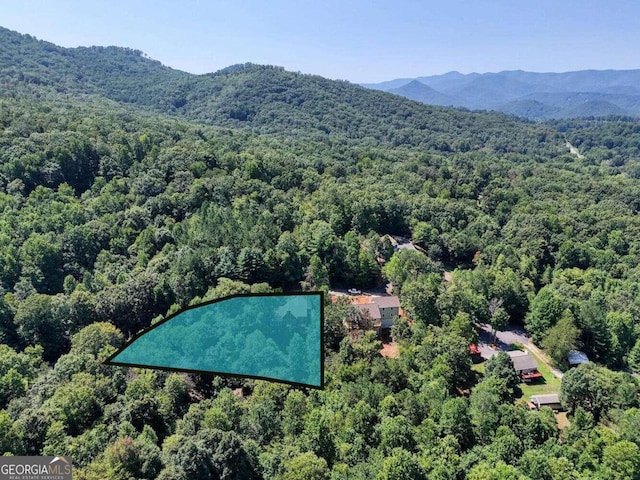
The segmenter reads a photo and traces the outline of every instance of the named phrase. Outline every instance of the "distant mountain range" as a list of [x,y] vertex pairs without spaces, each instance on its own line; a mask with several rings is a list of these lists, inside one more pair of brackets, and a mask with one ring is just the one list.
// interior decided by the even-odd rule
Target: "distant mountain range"
[[640,70],[586,70],[564,73],[539,73],[520,71],[505,71],[497,73],[467,74],[452,72],[441,75],[399,79],[373,84],[362,84],[368,88],[385,91],[432,105],[461,107],[477,110],[494,110],[538,120],[542,119],[621,115],[640,117]]

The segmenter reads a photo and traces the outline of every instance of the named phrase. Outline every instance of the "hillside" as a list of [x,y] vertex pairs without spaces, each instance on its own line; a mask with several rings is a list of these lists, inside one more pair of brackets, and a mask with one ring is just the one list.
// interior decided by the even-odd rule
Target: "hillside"
[[438,99],[436,94],[445,95],[455,99],[455,105],[473,109],[499,111],[537,120],[541,119],[620,115],[640,116],[640,91],[637,86],[640,81],[640,70],[608,71],[587,70],[583,71],[560,73],[539,73],[520,71],[508,71],[480,74],[474,73],[465,75],[458,72],[452,72],[442,75],[419,77],[415,79],[402,79],[376,84],[364,84],[369,88],[395,93],[419,101],[430,100],[420,95],[416,85],[408,90],[403,90],[409,83],[418,82],[432,89],[431,98]]
[[0,55],[0,79],[5,86],[20,83],[54,87],[57,92],[73,94],[96,94],[119,101],[147,106],[169,111],[178,103],[177,94],[187,83],[191,75],[168,68],[153,60],[144,57],[142,52],[132,49],[113,47],[83,47],[68,49],[0,27],[0,44],[2,48]]
[[0,82],[14,90],[30,86],[42,86],[58,93],[71,95],[88,94],[138,106],[147,110],[214,125],[246,129],[254,132],[305,137],[313,133],[317,139],[336,138],[362,141],[373,138],[388,146],[411,145],[443,151],[455,150],[461,145],[466,149],[490,148],[500,150],[523,152],[533,143],[538,149],[536,129],[495,114],[474,115],[456,110],[427,106],[385,93],[371,90],[345,82],[328,80],[318,76],[293,73],[278,67],[247,64],[233,66],[215,73],[198,76],[170,69],[134,50],[111,47],[99,47],[66,49],[0,28],[0,40],[4,52],[0,59]]
[[[240,65],[200,77],[172,70],[132,50],[107,47],[66,49],[2,30],[0,85],[0,455],[70,455],[76,480],[272,479],[276,480],[637,478],[640,473],[640,381],[628,372],[640,373],[640,122],[629,118],[562,120],[537,124],[502,115],[428,106],[387,93],[267,66]],[[102,362],[137,333],[184,308],[234,294],[355,288],[378,293],[391,283],[407,317],[397,318],[390,332],[398,358],[381,356],[382,344],[368,318],[344,296],[324,305],[325,390],[313,390],[260,380],[109,366]],[[579,347],[593,362],[566,371],[557,393],[566,412],[560,417],[547,407],[531,411],[525,393],[558,387],[558,381],[523,386],[505,353],[474,365],[469,346],[479,341],[478,328],[506,329],[508,324],[522,328],[558,368],[566,369],[566,352]],[[259,336],[237,346],[253,362],[271,362]],[[420,250],[395,249],[387,235],[408,237]],[[225,353],[202,346],[197,354],[207,359]],[[305,344],[292,340],[287,348],[302,358]],[[567,141],[579,149],[581,156],[568,154]]]

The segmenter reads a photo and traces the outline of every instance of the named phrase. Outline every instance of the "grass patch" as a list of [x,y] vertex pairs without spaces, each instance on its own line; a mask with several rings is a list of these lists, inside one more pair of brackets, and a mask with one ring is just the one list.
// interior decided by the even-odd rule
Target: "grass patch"
[[[520,387],[523,395],[516,402],[526,404],[532,395],[559,393],[560,391],[561,379],[557,378],[551,371],[549,367],[544,363],[536,353],[529,351],[531,355],[535,358],[538,363],[538,371],[543,374],[544,380],[533,383],[532,384],[520,383]],[[479,376],[484,375],[486,361],[479,363],[475,363],[471,366],[471,370],[475,372]]]
[[479,363],[475,363],[471,366],[471,370],[484,375],[485,371],[485,362],[487,361],[484,361]]
[[538,371],[544,376],[544,381],[539,381],[531,384],[521,383],[520,386],[523,393],[523,399],[528,402],[531,395],[558,393],[560,392],[561,379],[557,378],[551,371],[549,367],[545,364],[542,361],[535,353],[530,351],[538,363]]

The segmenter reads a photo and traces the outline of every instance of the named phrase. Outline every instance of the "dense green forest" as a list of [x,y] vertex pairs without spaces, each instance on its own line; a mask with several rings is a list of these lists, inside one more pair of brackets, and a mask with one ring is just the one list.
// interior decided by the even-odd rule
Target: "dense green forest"
[[[631,374],[640,372],[640,124],[624,117],[530,124],[506,116],[426,106],[385,93],[267,66],[243,65],[200,77],[169,69],[133,50],[106,48],[65,49],[0,28],[0,451],[16,455],[69,455],[74,459],[76,479],[219,479],[242,478],[315,479],[640,479],[640,382]],[[383,357],[374,332],[348,332],[343,322],[359,322],[348,302],[325,307],[326,389],[313,391],[273,383],[112,367],[100,363],[127,339],[160,318],[190,304],[235,293],[337,286],[370,287],[392,281],[412,322],[398,321],[391,333],[400,346],[399,358]],[[528,411],[511,365],[501,354],[486,362],[483,374],[473,370],[468,346],[477,339],[476,324],[487,322],[503,329],[506,322],[521,325],[563,370],[566,351],[578,347],[596,362],[567,371],[560,391],[571,425],[560,429],[552,410]],[[384,234],[408,236],[426,252],[393,251]],[[566,140],[578,147],[583,156],[569,155]]]

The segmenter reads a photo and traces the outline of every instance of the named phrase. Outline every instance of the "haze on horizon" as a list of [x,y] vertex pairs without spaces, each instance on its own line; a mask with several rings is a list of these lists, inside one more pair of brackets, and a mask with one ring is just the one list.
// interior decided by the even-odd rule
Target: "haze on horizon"
[[402,3],[329,0],[304,4],[289,0],[231,2],[195,0],[181,2],[141,0],[136,2],[113,0],[109,5],[93,0],[34,0],[30,2],[10,2],[4,5],[0,25],[65,47],[114,45],[138,49],[168,66],[196,74],[209,73],[233,64],[248,62],[283,66],[287,69],[360,83],[371,83],[394,79],[440,74],[455,70],[462,73],[519,70],[546,72],[640,68],[637,53],[640,37],[637,21],[640,16],[640,3],[632,0],[567,0],[563,2],[544,0],[533,2],[454,0],[444,2],[411,0]]

